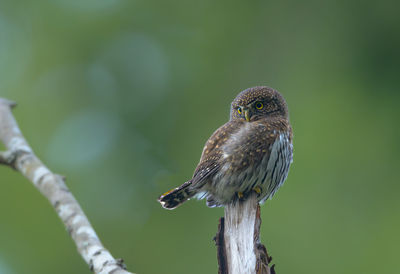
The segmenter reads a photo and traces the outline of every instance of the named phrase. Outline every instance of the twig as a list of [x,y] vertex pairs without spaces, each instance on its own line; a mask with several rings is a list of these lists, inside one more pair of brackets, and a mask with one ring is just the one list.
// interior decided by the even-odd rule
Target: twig
[[271,262],[272,258],[268,256],[265,246],[260,243],[260,227],[261,223],[260,212],[260,207],[254,194],[245,201],[241,201],[233,203],[225,207],[225,218],[220,218],[218,229],[215,239],[217,247],[217,254],[219,269],[219,274],[239,274],[243,273],[254,274],[275,274],[274,265],[270,267],[268,264]]
[[79,252],[93,272],[103,274],[129,274],[124,265],[122,259],[114,259],[107,249],[105,249],[83,211],[74,197],[65,184],[63,177],[53,173],[36,157],[31,148],[23,136],[12,114],[11,110],[16,104],[6,99],[0,98],[0,139],[5,145],[8,151],[0,152],[0,164],[8,165],[21,173],[32,182],[35,187],[48,199],[55,209],[75,243]]

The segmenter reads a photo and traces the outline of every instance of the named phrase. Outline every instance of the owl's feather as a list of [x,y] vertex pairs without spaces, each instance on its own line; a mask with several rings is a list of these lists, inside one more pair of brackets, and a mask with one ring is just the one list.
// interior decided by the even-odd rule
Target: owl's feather
[[192,183],[191,179],[190,181],[186,182],[180,186],[165,193],[161,195],[158,199],[158,200],[161,204],[163,208],[172,210],[173,209],[174,209],[189,199],[194,195],[196,194],[196,192],[190,190],[190,187]]

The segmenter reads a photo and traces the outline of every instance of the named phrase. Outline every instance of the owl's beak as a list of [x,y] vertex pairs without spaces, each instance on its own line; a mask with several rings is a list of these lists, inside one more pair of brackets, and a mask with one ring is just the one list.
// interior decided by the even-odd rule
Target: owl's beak
[[250,122],[251,114],[250,115],[250,110],[248,109],[244,109],[245,118],[247,122]]

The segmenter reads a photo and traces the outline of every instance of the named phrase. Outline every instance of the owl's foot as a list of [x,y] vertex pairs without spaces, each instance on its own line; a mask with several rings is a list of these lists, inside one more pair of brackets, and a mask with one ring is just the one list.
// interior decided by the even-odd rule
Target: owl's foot
[[253,192],[254,190],[258,195],[261,194],[262,190],[259,186],[257,186],[253,188]]

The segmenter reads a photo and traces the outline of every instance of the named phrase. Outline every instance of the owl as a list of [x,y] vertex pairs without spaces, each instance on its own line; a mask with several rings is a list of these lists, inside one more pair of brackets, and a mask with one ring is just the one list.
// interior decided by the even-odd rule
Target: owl
[[231,104],[230,120],[215,131],[205,144],[200,160],[191,179],[180,186],[161,195],[158,200],[165,209],[174,209],[193,197],[206,200],[207,207],[218,207],[246,199],[251,193],[256,193],[259,203],[263,203],[274,195],[286,179],[293,159],[292,130],[289,121],[287,104],[279,92],[269,87],[261,86],[246,89],[238,94]]

